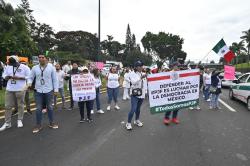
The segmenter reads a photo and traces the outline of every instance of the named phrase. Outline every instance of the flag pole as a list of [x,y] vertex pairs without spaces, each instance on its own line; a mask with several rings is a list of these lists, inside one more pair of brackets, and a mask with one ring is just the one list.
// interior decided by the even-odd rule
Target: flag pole
[[207,56],[211,53],[212,49],[210,50],[209,51],[200,61],[204,60]]

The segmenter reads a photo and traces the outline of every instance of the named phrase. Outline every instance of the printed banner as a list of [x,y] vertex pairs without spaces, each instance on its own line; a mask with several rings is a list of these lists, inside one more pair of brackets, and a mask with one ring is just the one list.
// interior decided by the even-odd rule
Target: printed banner
[[96,98],[96,94],[95,83],[93,76],[90,74],[76,74],[71,76],[72,90],[73,101],[77,101],[77,102],[81,101],[85,101],[94,100]]
[[235,78],[235,67],[231,66],[229,66],[225,65],[224,68],[224,79],[227,80],[234,80]]
[[199,91],[200,73],[198,69],[188,70],[178,71],[166,72],[148,75],[148,80],[149,99],[150,105],[150,111],[152,114],[165,112],[169,111],[178,110],[183,108],[192,107],[198,105],[199,101]]

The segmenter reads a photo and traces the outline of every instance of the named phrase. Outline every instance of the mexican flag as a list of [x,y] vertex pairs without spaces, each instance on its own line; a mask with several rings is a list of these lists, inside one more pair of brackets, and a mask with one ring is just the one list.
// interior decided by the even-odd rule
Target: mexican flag
[[230,50],[223,39],[221,39],[214,47],[212,50],[216,53],[220,55],[222,57],[224,57],[225,61],[229,63],[235,56],[235,53],[234,55],[233,51]]

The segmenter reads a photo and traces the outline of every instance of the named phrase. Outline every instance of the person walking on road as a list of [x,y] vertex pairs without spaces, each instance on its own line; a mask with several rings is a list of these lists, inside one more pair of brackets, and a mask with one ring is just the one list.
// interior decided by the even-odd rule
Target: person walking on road
[[[62,68],[65,74],[66,73],[67,73],[72,70],[73,66],[71,65],[71,61],[68,61],[67,64],[65,64]],[[69,80],[65,80],[65,84],[68,91],[69,89]]]
[[[56,69],[56,73],[58,81],[59,92],[62,99],[62,108],[60,109],[65,109],[65,103],[64,88],[64,80],[65,74],[61,69],[61,67],[59,63],[55,65]],[[55,94],[54,99],[54,108],[57,108],[57,97]]]
[[135,119],[134,124],[139,127],[142,127],[143,125],[143,124],[140,120],[140,116],[141,106],[145,97],[146,89],[144,81],[145,81],[146,75],[147,74],[142,73],[143,65],[144,64],[140,61],[136,61],[134,65],[134,71],[130,73],[129,78],[130,76],[131,86],[131,109],[128,115],[128,120],[126,124],[126,129],[128,130],[132,130],[132,125],[131,123],[134,115],[135,113]]
[[221,72],[215,70],[212,72],[211,81],[211,86],[210,90],[211,96],[210,107],[208,108],[213,109],[222,109],[219,106],[219,96],[222,91],[221,90],[221,78],[220,80],[219,75]]
[[[179,110],[172,110],[174,111],[169,111],[165,113],[165,116],[163,122],[165,125],[168,125],[172,122],[176,124],[179,124],[180,123],[177,117],[178,115]],[[179,63],[176,63],[172,64],[172,69],[173,73],[175,71],[179,71],[178,64]],[[172,120],[170,120],[170,116],[172,112]]]
[[[91,110],[93,110],[93,106],[94,100],[88,100],[84,101],[79,101],[78,104],[80,112],[80,117],[81,115],[80,122],[81,123],[83,123],[85,121],[89,122],[89,123],[93,121],[91,117]],[[82,69],[83,69],[82,74],[85,75],[87,76],[85,77],[90,77],[91,79],[91,76],[94,81],[94,78],[92,74],[90,74],[88,68],[84,66]],[[87,119],[83,118],[85,117],[84,114],[84,105],[86,104],[87,115]],[[92,88],[95,88],[95,85],[93,85],[94,87]]]
[[52,64],[48,63],[47,58],[45,55],[40,55],[38,56],[39,60],[39,64],[34,66],[31,71],[30,77],[28,81],[30,87],[32,83],[35,78],[35,100],[37,109],[36,112],[36,125],[33,130],[33,134],[39,132],[42,128],[42,115],[43,103],[45,103],[46,104],[49,121],[49,128],[56,129],[58,129],[58,125],[54,123],[54,118],[52,102],[53,102],[53,95],[57,95],[58,93],[58,82],[55,68]]
[[[96,68],[92,70],[93,74],[93,75],[95,79],[96,93],[96,101],[95,99],[96,103],[97,113],[102,114],[105,112],[101,109],[100,96],[100,89],[102,85],[102,82],[100,77],[100,73],[98,69]],[[92,114],[94,114],[94,110],[92,108],[91,113]]]
[[80,70],[78,69],[78,65],[77,63],[73,63],[73,67],[72,70],[69,71],[66,76],[66,79],[69,80],[69,84],[70,98],[70,108],[69,106],[68,110],[73,110],[74,106],[74,103],[72,93],[72,89],[71,76],[75,74],[80,74]]
[[123,90],[124,88],[123,95],[123,100],[129,100],[130,98],[129,94],[130,86],[130,77],[129,76],[130,72],[128,68],[126,68],[125,71],[123,83]]
[[25,65],[19,63],[18,58],[17,56],[10,56],[9,61],[9,63],[5,70],[3,74],[3,78],[7,80],[7,85],[5,95],[5,122],[1,128],[0,127],[0,131],[4,131],[6,129],[11,127],[11,123],[12,109],[16,106],[15,101],[17,101],[18,113],[17,127],[19,128],[23,127],[24,104],[25,92],[26,84],[26,80],[28,79],[30,72],[30,68]]
[[120,78],[118,72],[117,74],[117,70],[116,67],[111,67],[109,72],[106,78],[107,80],[107,86],[108,102],[107,111],[110,111],[111,109],[111,103],[113,99],[115,103],[115,108],[116,110],[120,110],[120,107],[118,105],[118,101],[117,97],[118,98],[119,89],[120,83],[119,85]]
[[204,73],[203,76],[204,90],[205,101],[210,101],[210,93],[211,79],[211,74],[209,69],[207,68],[206,68]]

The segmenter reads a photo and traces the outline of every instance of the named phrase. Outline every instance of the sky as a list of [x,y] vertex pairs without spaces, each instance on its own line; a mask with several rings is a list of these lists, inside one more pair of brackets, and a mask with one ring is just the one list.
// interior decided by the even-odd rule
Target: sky
[[[197,61],[201,60],[205,57],[204,61],[210,62],[212,60],[218,61],[220,57],[211,51],[211,50],[222,37],[229,46],[233,42],[239,42],[243,31],[250,29],[250,0],[101,0],[101,40],[107,39],[107,35],[112,35],[114,39],[122,43],[125,43],[127,25],[130,24],[131,32],[135,34],[138,43],[141,44],[141,40],[148,30],[153,33],[163,32],[177,34],[184,39],[183,49],[187,54],[187,58],[193,61]],[[96,33],[98,32],[98,0],[29,0],[31,8],[34,10],[33,14],[37,21],[48,24],[57,32],[63,30],[68,31],[81,30]],[[21,3],[21,0],[4,0],[15,6]]]

